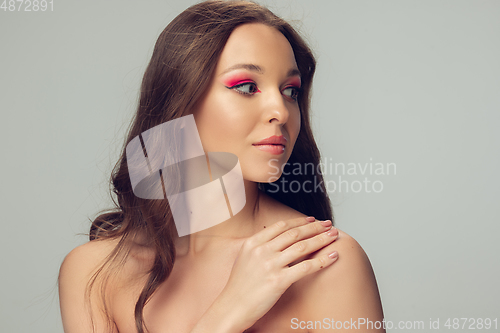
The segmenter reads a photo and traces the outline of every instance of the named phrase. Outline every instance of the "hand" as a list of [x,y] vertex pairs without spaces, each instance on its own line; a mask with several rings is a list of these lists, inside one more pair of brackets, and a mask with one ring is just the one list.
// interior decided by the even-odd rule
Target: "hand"
[[[289,287],[293,283],[304,277],[330,265],[337,260],[338,256],[337,252],[306,257],[333,242],[338,234],[337,229],[332,227],[331,221],[316,221],[311,217],[278,222],[248,238],[243,244],[233,266],[231,274],[227,283],[216,302],[228,311],[220,311],[227,314],[228,319],[232,320],[237,331],[241,331],[250,327],[259,319],[267,313]],[[306,259],[300,261],[301,257]]]

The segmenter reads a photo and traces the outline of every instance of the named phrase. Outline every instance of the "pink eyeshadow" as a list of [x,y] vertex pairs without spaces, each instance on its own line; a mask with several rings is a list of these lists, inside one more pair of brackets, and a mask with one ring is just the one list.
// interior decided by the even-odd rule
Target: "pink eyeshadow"
[[290,86],[294,86],[300,88],[301,86],[301,80],[297,77],[290,80],[289,84]]
[[252,80],[248,78],[248,75],[240,74],[238,75],[234,75],[230,77],[223,80],[224,84],[228,87],[232,87],[238,84],[249,82],[253,82]]

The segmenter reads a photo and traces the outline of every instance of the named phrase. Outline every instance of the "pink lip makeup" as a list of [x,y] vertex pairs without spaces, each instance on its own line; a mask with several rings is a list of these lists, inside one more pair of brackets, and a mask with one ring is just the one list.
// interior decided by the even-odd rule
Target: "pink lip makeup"
[[279,136],[274,135],[270,137],[253,144],[253,146],[262,151],[264,151],[270,153],[274,155],[279,155],[284,153],[287,141],[285,137],[283,135]]

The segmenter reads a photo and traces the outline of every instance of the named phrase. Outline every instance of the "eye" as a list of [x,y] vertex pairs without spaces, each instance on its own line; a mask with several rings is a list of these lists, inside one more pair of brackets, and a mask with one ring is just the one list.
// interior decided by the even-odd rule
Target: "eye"
[[293,100],[293,101],[297,101],[299,96],[300,90],[300,88],[293,86],[289,86],[282,90],[282,94],[287,97]]
[[248,95],[252,95],[261,91],[257,88],[257,85],[253,82],[244,82],[235,85],[231,87],[227,87],[227,88],[235,90],[239,93],[241,94]]

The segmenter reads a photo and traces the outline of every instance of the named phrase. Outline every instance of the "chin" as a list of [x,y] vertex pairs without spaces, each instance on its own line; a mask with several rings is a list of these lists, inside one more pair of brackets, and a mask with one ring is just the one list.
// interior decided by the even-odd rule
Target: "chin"
[[253,170],[242,170],[243,174],[243,178],[246,180],[258,183],[271,183],[277,181],[281,176],[281,171],[280,169],[278,173],[276,169],[272,169],[270,168],[267,170],[253,168]]
[[243,178],[246,180],[259,183],[271,183],[276,181],[280,178],[282,173],[282,169],[286,163],[288,159],[286,156],[279,157],[268,159],[259,159],[259,157],[253,157],[250,159],[247,158],[243,160],[240,159],[242,170]]

